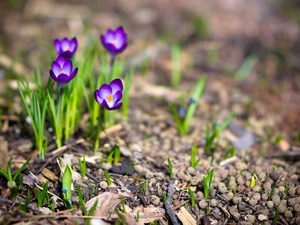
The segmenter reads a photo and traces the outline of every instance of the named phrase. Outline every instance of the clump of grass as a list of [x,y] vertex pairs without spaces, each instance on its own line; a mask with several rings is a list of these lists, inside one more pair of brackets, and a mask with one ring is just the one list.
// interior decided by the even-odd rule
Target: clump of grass
[[216,150],[218,147],[218,139],[222,131],[226,129],[227,127],[232,121],[235,117],[235,116],[233,113],[232,115],[225,119],[223,123],[221,124],[214,124],[212,132],[211,131],[209,125],[206,126],[206,134],[205,138],[206,142],[205,147],[205,154],[208,155],[211,153],[213,146]]
[[190,166],[194,168],[196,168],[198,165],[201,159],[202,158],[198,158],[197,160],[197,145],[195,145],[191,148],[190,159],[191,157],[190,162]]
[[207,174],[208,175],[203,177],[204,194],[204,197],[207,201],[209,197],[209,193],[212,183],[213,176],[214,174],[214,170],[216,169],[212,168],[214,169],[211,169],[209,173]]
[[188,192],[190,197],[191,202],[191,206],[194,207],[196,205],[196,201],[194,193],[190,188],[188,188]]
[[174,178],[173,177],[173,166],[170,158],[168,156],[168,161],[169,175],[170,179]]
[[197,104],[203,94],[206,81],[206,76],[202,76],[199,80],[194,91],[193,96],[189,103],[185,114],[183,118],[175,109],[174,105],[172,104],[169,105],[170,111],[176,124],[178,132],[181,135],[185,135],[189,130],[191,123],[193,117],[197,107]]

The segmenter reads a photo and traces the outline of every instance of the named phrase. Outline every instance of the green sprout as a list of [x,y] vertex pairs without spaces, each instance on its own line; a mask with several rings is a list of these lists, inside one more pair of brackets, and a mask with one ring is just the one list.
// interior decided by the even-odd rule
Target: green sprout
[[238,71],[236,72],[234,76],[236,80],[241,81],[245,80],[248,77],[256,63],[258,59],[256,56],[252,55],[249,55],[242,64]]
[[139,222],[140,220],[140,212],[138,210],[136,217],[136,222]]
[[194,168],[196,168],[198,165],[201,159],[201,158],[196,159],[197,153],[197,145],[194,145],[191,149],[190,157],[191,156],[190,162],[190,166]]
[[173,166],[170,158],[168,156],[168,161],[169,175],[170,179],[174,178],[173,177]]
[[177,88],[179,86],[181,79],[181,68],[180,51],[180,47],[177,43],[177,45],[173,45],[171,50],[172,60],[172,72],[171,81],[171,85],[173,88]]
[[71,208],[72,200],[72,194],[71,190],[72,182],[72,172],[68,165],[67,165],[64,171],[62,182],[62,189],[64,201],[67,208]]
[[208,175],[203,177],[204,193],[204,197],[207,201],[208,200],[209,194],[210,189],[212,184],[212,179],[214,174],[214,170],[216,169],[212,168],[210,172],[209,171]]
[[125,202],[124,201],[124,197],[122,196],[120,196],[120,200],[121,206],[123,213],[126,213]]
[[163,198],[163,203],[165,203],[167,199],[167,195],[168,194],[164,193]]
[[86,176],[86,162],[85,157],[83,154],[83,159],[82,161],[79,157],[78,159],[79,167],[80,167],[80,171],[82,178],[85,178]]
[[19,201],[19,207],[21,211],[26,212],[29,204],[32,198],[30,190],[28,190],[27,193],[27,197],[25,201],[26,202]]
[[104,173],[106,180],[108,184],[108,185],[112,184],[111,178],[110,177],[107,171],[105,169]]
[[108,155],[107,159],[107,163],[115,165],[119,163],[120,159],[121,152],[120,151],[120,147],[116,145],[115,145],[112,152]]
[[116,210],[114,210],[114,213],[117,214],[117,215],[121,221],[121,224],[123,225],[127,225],[127,223],[124,215],[120,212]]
[[176,124],[178,132],[181,135],[185,135],[189,130],[190,125],[195,112],[197,107],[197,104],[203,94],[206,80],[206,76],[202,76],[198,82],[196,87],[194,91],[192,99],[190,101],[183,119],[182,117],[175,109],[174,105],[172,104],[169,105],[170,111]]
[[46,204],[47,199],[48,183],[47,181],[46,183],[44,183],[41,191],[37,188],[33,189],[35,190],[35,194],[37,195],[37,206],[38,208],[42,207],[43,204]]
[[13,176],[11,171],[12,161],[12,157],[10,157],[10,159],[7,165],[7,167],[6,171],[0,168],[0,175],[1,175],[6,178],[6,179],[8,182],[8,187],[11,189],[15,187],[16,187],[16,182],[15,182],[17,178],[18,178],[20,174],[25,168],[30,161],[31,159],[31,157],[27,159],[25,163],[20,167],[14,175]]
[[237,148],[234,147],[230,148],[226,154],[226,158],[225,156],[226,159],[234,157],[236,154],[236,149]]
[[253,173],[251,177],[251,179],[249,187],[251,188],[255,186],[256,175]]
[[191,202],[191,206],[194,207],[196,205],[196,201],[195,196],[193,192],[190,188],[188,188],[188,192],[190,197]]
[[208,155],[210,154],[214,144],[216,145],[213,147],[217,148],[218,146],[218,140],[216,143],[216,139],[219,139],[219,137],[222,131],[226,129],[227,127],[232,121],[235,117],[235,116],[233,113],[232,115],[225,119],[225,121],[221,124],[214,124],[214,128],[211,134],[210,129],[208,125],[206,127],[206,135],[205,139],[206,141],[205,150],[205,154]]
[[146,193],[146,182],[145,180],[142,184],[141,188],[141,192],[144,193]]
[[[43,94],[35,93],[37,92],[32,92],[29,86],[28,79],[27,81],[26,77],[24,83],[18,82],[18,89],[21,96],[22,101],[25,106],[27,112],[29,116],[34,133],[35,141],[36,146],[38,150],[40,159],[44,159],[46,152],[46,148],[44,148],[44,139],[45,123],[46,109],[47,111],[48,101]],[[30,103],[27,102],[27,97],[29,97],[29,101]]]
[[279,212],[278,207],[276,207],[275,212],[274,219],[273,220],[273,224],[276,224],[279,216]]

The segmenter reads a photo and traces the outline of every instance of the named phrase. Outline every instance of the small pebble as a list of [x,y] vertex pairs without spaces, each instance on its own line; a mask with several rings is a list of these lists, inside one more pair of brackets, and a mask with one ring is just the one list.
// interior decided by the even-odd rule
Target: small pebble
[[188,173],[192,175],[194,175],[195,171],[195,168],[191,167],[188,167],[187,170]]
[[153,177],[154,176],[152,172],[148,171],[147,171],[145,175],[146,178],[149,179]]
[[272,201],[268,201],[267,204],[268,208],[273,208],[274,207],[274,203]]
[[264,194],[261,195],[261,198],[264,200],[268,200],[269,195],[268,197],[268,195],[264,193]]
[[273,195],[272,200],[273,202],[276,206],[280,204],[280,196],[278,195]]
[[177,175],[177,176],[179,179],[183,179],[185,177],[185,173],[183,171],[179,171]]
[[257,200],[253,198],[251,198],[248,202],[249,204],[253,206],[257,204]]
[[293,208],[294,208],[295,213],[296,212],[300,212],[300,203],[296,203]]
[[106,189],[108,187],[108,183],[107,182],[103,180],[103,182],[102,180],[99,184],[102,189]]
[[218,203],[219,202],[215,199],[211,199],[210,201],[210,205],[213,207],[216,207]]
[[278,180],[280,175],[277,173],[271,173],[270,176],[271,179],[275,182]]
[[283,193],[285,191],[285,187],[283,186],[279,186],[279,192]]
[[296,190],[296,195],[300,196],[300,186],[298,186]]
[[233,199],[232,199],[234,204],[236,205],[241,202],[242,202],[242,198],[237,196],[234,196]]
[[140,165],[136,165],[134,168],[137,173],[142,173],[144,171],[144,167]]
[[260,180],[264,180],[266,177],[266,173],[262,172],[258,174],[258,177]]
[[270,214],[270,213],[269,209],[264,209],[262,210],[262,214],[263,214],[267,216],[271,215]]
[[256,220],[254,215],[248,215],[247,220],[249,222],[252,224],[255,223]]
[[294,196],[296,193],[296,189],[294,187],[290,187],[292,188],[289,188],[288,193],[290,196]]
[[218,189],[220,193],[223,193],[227,192],[227,188],[225,184],[222,182],[220,182],[218,186]]
[[256,193],[251,197],[257,200],[258,202],[261,198],[261,195],[258,193]]
[[154,205],[158,205],[160,202],[160,201],[159,197],[155,195],[151,195],[150,199],[152,200],[150,200]]
[[266,182],[263,186],[264,189],[271,189],[271,184],[268,182]]
[[195,186],[199,183],[199,179],[196,177],[192,177],[190,181],[191,185]]
[[233,199],[234,195],[233,192],[228,192],[226,196],[226,197],[229,201]]
[[208,207],[208,203],[204,200],[201,200],[198,204],[201,209],[206,209]]
[[196,193],[196,198],[198,198],[203,199],[204,197],[204,196],[203,192],[199,191]]
[[287,210],[286,212],[285,210],[284,216],[287,218],[292,218],[293,217],[293,213],[291,211]]
[[283,204],[279,204],[278,207],[278,212],[281,213],[285,213],[287,209],[286,207],[287,206]]
[[268,220],[268,217],[267,216],[263,214],[259,214],[258,217],[259,222],[260,221],[264,221]]
[[300,225],[300,216],[296,217],[295,221],[296,225]]
[[257,185],[256,184],[253,188],[252,186],[252,190],[255,192],[259,192],[261,190],[261,186]]

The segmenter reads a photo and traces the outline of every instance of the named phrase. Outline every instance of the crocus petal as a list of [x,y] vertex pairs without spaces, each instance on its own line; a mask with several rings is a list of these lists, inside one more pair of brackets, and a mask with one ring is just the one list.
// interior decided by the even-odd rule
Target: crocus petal
[[61,47],[63,51],[68,51],[66,50],[71,48],[70,47],[69,40],[67,38],[63,38],[61,42]]
[[110,110],[116,110],[120,108],[121,108],[122,104],[122,102],[115,104],[114,106],[109,109]]
[[71,60],[67,60],[63,66],[62,70],[63,70],[65,74],[70,75],[72,72],[72,61]]
[[122,93],[123,89],[123,84],[121,80],[122,79],[117,79],[113,80],[110,84],[110,86],[112,90],[112,94],[115,95],[116,92],[121,91]]
[[99,90],[96,90],[94,93],[94,97],[98,104],[102,105],[103,99],[99,97]]
[[61,48],[60,47],[61,45],[59,40],[55,39],[54,42],[54,46],[55,52],[59,55],[61,52]]
[[52,79],[56,82],[58,82],[56,74],[52,71],[54,70],[50,70],[49,72]]
[[70,77],[68,75],[64,74],[60,74],[57,78],[58,81],[56,81],[60,84],[66,84],[70,81]]
[[71,80],[77,75],[78,69],[77,67],[69,76],[70,80]]
[[57,59],[56,60],[56,61],[61,67],[62,68],[66,61],[65,57],[63,55],[59,55]]
[[76,49],[77,51],[77,46],[78,46],[76,37],[75,37],[71,39],[69,43],[70,47],[70,51],[71,53],[75,53]]
[[113,104],[114,104],[118,103],[122,98],[122,93],[123,92],[119,91],[114,94],[116,95],[113,95],[113,102],[112,100]]
[[106,100],[103,100],[101,105],[106,109],[109,110],[111,110],[111,107],[107,104]]
[[60,65],[55,61],[52,63],[52,67],[51,68],[56,76],[60,74],[62,69]]
[[107,99],[107,98],[111,93],[112,95],[112,90],[110,86],[107,84],[103,84],[100,88],[98,93],[99,97],[103,99]]

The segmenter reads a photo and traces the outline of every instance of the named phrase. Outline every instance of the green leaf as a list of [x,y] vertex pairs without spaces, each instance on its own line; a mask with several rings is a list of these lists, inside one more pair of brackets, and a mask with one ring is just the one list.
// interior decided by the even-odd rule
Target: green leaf
[[71,197],[72,195],[71,190],[72,178],[72,174],[71,170],[68,165],[66,167],[63,175],[62,188],[66,190],[66,192],[64,196],[65,196],[65,200],[69,201],[71,204]]

